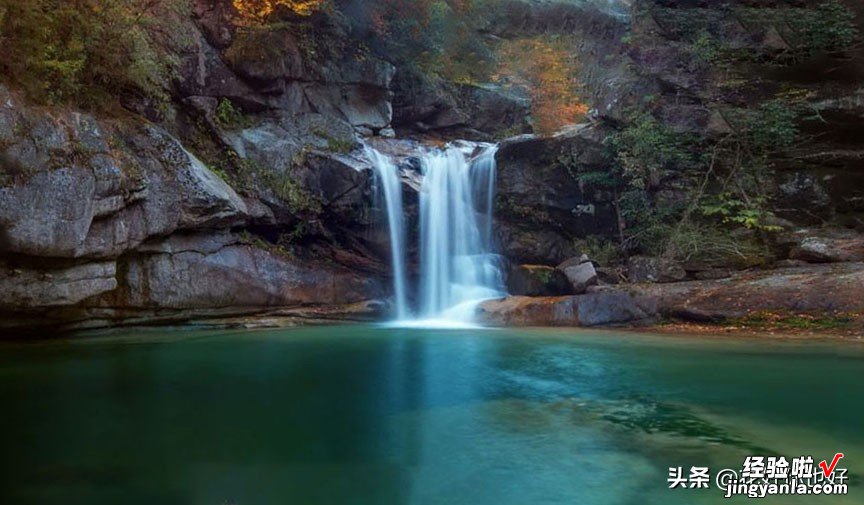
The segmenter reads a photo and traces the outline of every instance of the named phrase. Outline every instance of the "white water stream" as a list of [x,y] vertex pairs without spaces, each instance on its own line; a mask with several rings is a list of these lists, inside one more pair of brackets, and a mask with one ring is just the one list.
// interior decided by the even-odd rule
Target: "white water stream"
[[[418,153],[423,179],[420,194],[420,270],[415,296],[408,296],[407,261],[407,241],[398,167],[385,155],[369,147],[368,155],[376,169],[376,181],[385,202],[390,241],[397,324],[427,327],[449,327],[471,325],[478,304],[485,300],[505,296],[500,257],[494,253],[493,226],[493,209],[496,171],[495,156],[497,146],[464,143],[439,149],[424,149]],[[415,307],[410,307],[409,298],[416,299]]]

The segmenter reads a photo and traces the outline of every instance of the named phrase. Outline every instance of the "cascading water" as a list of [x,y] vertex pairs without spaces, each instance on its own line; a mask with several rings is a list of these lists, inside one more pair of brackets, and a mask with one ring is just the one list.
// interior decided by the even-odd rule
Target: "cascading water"
[[396,315],[399,320],[407,319],[409,315],[407,297],[407,278],[405,264],[406,249],[405,234],[405,227],[402,200],[402,190],[397,168],[386,156],[374,149],[367,147],[366,153],[372,163],[376,173],[375,181],[378,187],[375,193],[376,197],[383,196],[387,217],[391,250],[391,266],[392,264]]
[[477,149],[477,145],[465,143],[440,149],[428,149],[418,153],[423,179],[420,196],[420,273],[418,285],[416,318],[411,320],[405,299],[405,250],[404,221],[397,167],[384,155],[371,149],[369,156],[376,168],[377,179],[384,190],[391,241],[392,260],[398,320],[402,323],[429,326],[444,326],[463,325],[471,322],[477,305],[484,300],[505,296],[499,256],[494,253],[492,230],[494,193],[496,172],[495,155],[498,146],[483,146],[479,155],[472,157]]

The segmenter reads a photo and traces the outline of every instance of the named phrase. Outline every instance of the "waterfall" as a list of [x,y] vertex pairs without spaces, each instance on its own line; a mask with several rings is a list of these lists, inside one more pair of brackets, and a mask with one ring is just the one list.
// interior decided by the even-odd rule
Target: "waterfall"
[[450,145],[442,149],[424,149],[418,153],[423,179],[420,194],[420,273],[416,296],[418,304],[414,312],[416,319],[410,318],[406,300],[404,215],[397,167],[387,157],[369,148],[369,157],[375,167],[376,179],[383,190],[388,216],[397,318],[400,322],[425,326],[463,324],[470,323],[477,305],[483,300],[504,296],[504,291],[499,256],[493,253],[493,209],[496,172],[495,155],[498,146],[483,146],[480,154],[472,159],[476,145],[464,143],[457,146]]
[[375,193],[376,197],[383,196],[387,217],[387,223],[389,232],[396,315],[399,320],[407,319],[409,315],[407,297],[407,289],[405,228],[402,200],[402,189],[397,168],[386,156],[374,149],[367,147],[366,152],[375,170],[376,189]]

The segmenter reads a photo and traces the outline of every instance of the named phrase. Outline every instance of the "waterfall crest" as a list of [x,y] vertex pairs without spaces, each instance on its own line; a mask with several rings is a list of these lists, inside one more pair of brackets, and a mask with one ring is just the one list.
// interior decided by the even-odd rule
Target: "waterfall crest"
[[500,257],[494,253],[493,212],[496,170],[495,155],[498,146],[488,145],[478,146],[469,142],[438,149],[424,149],[417,154],[420,161],[422,180],[420,194],[419,279],[417,284],[415,310],[408,308],[407,295],[405,227],[398,168],[388,157],[369,147],[369,157],[375,166],[377,184],[381,187],[387,210],[396,303],[397,323],[424,326],[449,326],[471,324],[477,304],[484,300],[505,296]]

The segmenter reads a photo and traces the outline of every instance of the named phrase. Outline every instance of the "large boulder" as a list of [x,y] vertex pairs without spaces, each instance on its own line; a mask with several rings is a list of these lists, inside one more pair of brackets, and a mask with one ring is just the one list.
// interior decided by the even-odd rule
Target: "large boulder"
[[790,259],[804,261],[812,263],[831,263],[864,261],[864,235],[852,232],[817,233],[811,235],[807,234],[800,239],[790,252]]
[[657,315],[657,300],[649,296],[634,296],[624,292],[597,292],[578,296],[558,297],[509,297],[505,299],[484,302],[479,309],[479,317],[486,324],[505,326],[583,326],[588,327],[621,324],[633,324],[649,320]]
[[559,271],[563,271],[573,289],[574,293],[579,294],[585,293],[589,287],[597,285],[599,281],[597,272],[594,265],[589,261],[567,266],[562,269],[559,266]]
[[774,202],[775,212],[779,217],[803,224],[819,224],[832,218],[835,210],[834,203],[828,193],[823,187],[819,178],[814,175],[798,172],[793,174],[787,174],[778,186]]

